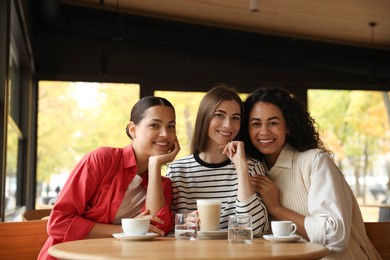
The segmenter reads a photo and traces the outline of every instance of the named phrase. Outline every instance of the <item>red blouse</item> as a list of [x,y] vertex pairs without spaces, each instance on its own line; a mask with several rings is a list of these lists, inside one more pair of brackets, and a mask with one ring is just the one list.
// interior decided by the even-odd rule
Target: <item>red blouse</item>
[[[48,224],[48,232],[49,236],[39,255],[38,259],[56,259],[48,255],[47,251],[49,247],[62,242],[83,239],[90,231],[96,223],[108,224],[113,222],[116,214],[122,202],[129,184],[135,176],[137,171],[137,167],[133,147],[130,145],[124,148],[118,148],[102,147],[95,150],[85,156],[72,171],[58,197],[51,214]],[[162,176],[162,182],[165,198],[165,206],[155,215],[164,221],[164,224],[154,223],[167,234],[172,228],[173,224],[173,215],[170,209],[172,198],[172,191],[170,179]],[[147,188],[149,174],[145,173],[141,176],[143,180],[142,185]],[[145,204],[142,209],[145,210]]]

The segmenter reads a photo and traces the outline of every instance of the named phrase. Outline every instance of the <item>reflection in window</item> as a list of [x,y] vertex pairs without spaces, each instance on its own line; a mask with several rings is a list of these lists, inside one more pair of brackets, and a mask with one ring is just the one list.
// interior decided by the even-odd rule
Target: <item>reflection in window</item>
[[5,197],[5,206],[6,214],[7,216],[7,211],[11,211],[15,209],[17,205],[17,174],[18,156],[18,152],[19,140],[18,133],[12,125],[13,120],[9,119],[7,133],[7,153],[6,174]]

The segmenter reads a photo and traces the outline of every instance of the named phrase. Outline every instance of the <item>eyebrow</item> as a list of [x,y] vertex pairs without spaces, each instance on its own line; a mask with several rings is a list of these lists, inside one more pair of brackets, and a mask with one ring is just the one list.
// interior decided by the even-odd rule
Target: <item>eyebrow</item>
[[[276,116],[273,116],[269,118],[266,120],[268,121],[277,119],[275,120],[282,120],[280,118]],[[261,121],[261,119],[259,118],[252,118],[248,121]]]
[[[222,113],[227,114],[227,112],[223,110],[218,110],[220,109],[216,110],[215,112],[219,112]],[[241,116],[241,113],[235,113],[232,115],[236,115]]]
[[[156,122],[163,123],[163,121],[159,119],[153,119],[149,120],[152,122]],[[174,120],[170,121],[167,123],[169,124],[173,123],[176,124],[176,121]]]
[[280,118],[276,116],[275,116],[268,118],[267,121],[277,119],[275,120],[280,120]]

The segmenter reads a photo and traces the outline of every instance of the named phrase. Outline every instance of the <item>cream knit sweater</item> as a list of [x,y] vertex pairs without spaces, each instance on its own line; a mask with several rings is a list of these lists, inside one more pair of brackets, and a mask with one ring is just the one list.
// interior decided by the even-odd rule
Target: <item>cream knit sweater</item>
[[268,173],[270,177],[278,187],[280,191],[280,200],[283,206],[305,216],[305,228],[311,242],[324,245],[333,252],[325,259],[382,259],[373,246],[367,236],[359,206],[348,184],[332,159],[325,153],[319,150],[314,149],[303,152],[297,152],[287,145],[282,151],[275,165],[270,169]]

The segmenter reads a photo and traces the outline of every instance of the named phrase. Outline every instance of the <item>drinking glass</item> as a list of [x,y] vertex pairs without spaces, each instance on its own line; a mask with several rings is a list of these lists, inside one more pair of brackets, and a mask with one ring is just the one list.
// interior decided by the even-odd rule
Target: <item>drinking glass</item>
[[234,243],[252,243],[253,238],[252,223],[252,219],[251,215],[247,214],[235,214],[237,215],[233,215],[229,216],[228,227],[228,238],[229,242]]
[[198,222],[196,214],[188,213],[178,213],[176,214],[175,215],[175,238],[179,240],[195,240],[197,237],[198,224],[196,223]]

